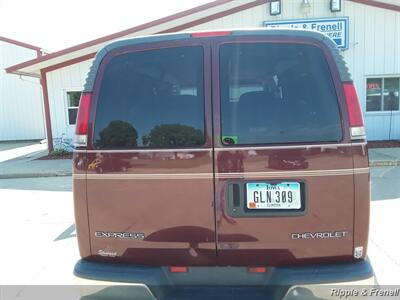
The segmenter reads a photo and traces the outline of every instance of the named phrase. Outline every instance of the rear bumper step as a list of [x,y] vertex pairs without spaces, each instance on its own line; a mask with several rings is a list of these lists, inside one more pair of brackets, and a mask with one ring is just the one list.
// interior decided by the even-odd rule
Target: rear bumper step
[[94,262],[83,260],[78,261],[73,272],[79,278],[96,281],[120,283],[137,283],[149,286],[160,286],[164,285],[173,286],[211,286],[217,285],[224,286],[230,285],[237,286],[241,286],[298,285],[347,283],[361,281],[372,278],[374,274],[370,263],[368,259],[350,263],[323,265],[317,265],[268,268],[267,273],[248,273],[247,268],[243,267],[189,267],[187,273],[170,273],[168,267],[158,267],[136,266],[129,265]]
[[249,273],[245,267],[189,267],[189,273],[171,273],[168,267],[150,267],[92,262],[81,260],[76,264],[74,271],[78,284],[83,285],[81,290],[82,296],[87,296],[89,300],[94,296],[111,296],[122,300],[129,299],[134,295],[136,299],[160,300],[181,299],[201,300],[205,296],[209,299],[261,299],[282,299],[286,300],[301,299],[337,299],[332,296],[332,291],[337,285],[346,286],[368,286],[376,285],[375,277],[369,259],[361,261],[344,264],[270,268],[264,273]]

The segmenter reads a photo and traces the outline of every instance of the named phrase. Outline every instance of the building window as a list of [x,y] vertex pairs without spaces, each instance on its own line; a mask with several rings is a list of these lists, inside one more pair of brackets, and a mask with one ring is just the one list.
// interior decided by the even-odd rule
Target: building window
[[77,116],[81,92],[77,91],[68,91],[67,94],[67,103],[68,117],[68,121],[69,125],[75,125],[76,123]]
[[366,88],[366,112],[387,111],[399,111],[399,101],[400,81],[400,77],[388,77],[384,78],[368,78]]

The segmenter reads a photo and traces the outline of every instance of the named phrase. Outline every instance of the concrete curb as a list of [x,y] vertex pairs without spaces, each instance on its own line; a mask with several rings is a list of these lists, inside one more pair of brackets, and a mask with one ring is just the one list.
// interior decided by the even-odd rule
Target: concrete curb
[[378,167],[395,166],[400,166],[400,160],[378,160],[374,161],[370,161],[369,164],[370,167]]
[[72,172],[47,172],[45,173],[26,173],[6,174],[0,174],[0,179],[15,179],[32,178],[51,177],[61,177],[72,176]]

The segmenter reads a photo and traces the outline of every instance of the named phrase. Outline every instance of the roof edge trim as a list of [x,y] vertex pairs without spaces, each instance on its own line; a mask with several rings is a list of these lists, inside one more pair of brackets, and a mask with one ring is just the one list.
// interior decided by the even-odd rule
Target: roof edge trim
[[2,41],[8,43],[25,48],[26,48],[37,51],[41,51],[43,49],[40,47],[36,46],[26,43],[22,42],[12,39],[2,36],[0,36],[0,41]]

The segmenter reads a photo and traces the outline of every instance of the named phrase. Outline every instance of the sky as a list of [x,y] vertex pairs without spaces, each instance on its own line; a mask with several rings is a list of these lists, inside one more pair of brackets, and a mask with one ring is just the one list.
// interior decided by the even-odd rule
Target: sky
[[34,45],[53,52],[132,27],[181,11],[212,1],[213,0],[0,0],[0,35],[23,42]]

